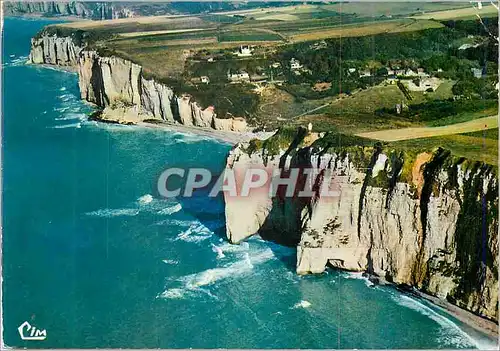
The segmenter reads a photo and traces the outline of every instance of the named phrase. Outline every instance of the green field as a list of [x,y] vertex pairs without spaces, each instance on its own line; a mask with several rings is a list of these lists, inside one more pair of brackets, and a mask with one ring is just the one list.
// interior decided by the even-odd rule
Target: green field
[[487,139],[498,140],[499,133],[499,129],[489,129],[487,130],[478,132],[468,133],[461,134],[463,135],[473,137],[483,138]]
[[498,168],[498,140],[466,135],[450,135],[446,136],[409,140],[397,142],[392,142],[391,145],[395,147],[399,147],[407,149],[413,152],[434,150],[437,146],[441,146],[451,151],[454,155],[464,157],[476,161],[482,161],[492,165]]
[[239,42],[268,41],[281,41],[281,37],[275,34],[262,32],[246,32],[233,31],[229,32],[222,32],[218,37],[219,42],[230,42],[234,41]]
[[[471,15],[470,4],[454,3],[372,3],[314,4],[259,8],[177,17],[150,17],[99,22],[68,23],[52,27],[87,43],[101,53],[121,56],[141,65],[146,76],[168,84],[178,93],[189,93],[204,107],[214,105],[219,117],[230,116],[245,117],[250,125],[269,130],[285,125],[294,126],[312,124],[315,131],[337,131],[351,135],[370,131],[439,126],[463,122],[496,114],[498,107],[490,102],[497,67],[495,46],[477,21],[449,21],[453,16]],[[499,132],[488,131],[481,135],[474,133],[410,140],[395,143],[402,147],[427,149],[442,145],[461,155],[493,163],[498,155],[494,148]],[[443,81],[437,90],[430,92],[411,92],[411,96],[404,95],[397,86],[386,83],[387,67],[422,69]],[[250,74],[253,84],[228,84],[227,71],[244,71]],[[474,81],[470,68],[477,68],[487,64],[487,79]],[[252,45],[252,57],[240,57],[234,54],[241,44]],[[471,50],[457,50],[463,43],[478,43],[484,46]],[[291,58],[298,59],[305,69],[297,71],[291,68]],[[200,76],[208,76],[211,84],[200,84]],[[397,115],[395,108],[399,103],[408,106]],[[370,77],[360,77],[359,72],[369,69]],[[263,77],[268,79],[267,84],[259,85]],[[352,76],[347,70],[354,67],[356,72]],[[488,27],[498,30],[491,20]],[[431,20],[442,16],[443,21]],[[328,86],[323,91],[317,86]]]

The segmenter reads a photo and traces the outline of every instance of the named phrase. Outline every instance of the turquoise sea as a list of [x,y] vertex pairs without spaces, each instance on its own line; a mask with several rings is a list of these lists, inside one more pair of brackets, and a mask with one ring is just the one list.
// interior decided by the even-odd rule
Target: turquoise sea
[[[372,286],[358,274],[334,271],[322,275],[300,277],[295,274],[295,250],[271,244],[256,238],[237,246],[229,245],[224,238],[223,199],[210,199],[202,193],[191,199],[165,200],[159,198],[156,191],[157,176],[167,167],[208,167],[216,172],[222,170],[229,145],[198,136],[144,128],[99,124],[85,119],[91,107],[80,101],[76,74],[25,64],[29,52],[30,38],[48,21],[7,18],[4,25],[3,78],[3,214],[3,338],[7,346],[38,348],[331,348],[469,348],[491,346],[490,341],[425,303],[404,295],[391,288]],[[17,329],[24,321],[48,333],[44,341],[22,341]]]

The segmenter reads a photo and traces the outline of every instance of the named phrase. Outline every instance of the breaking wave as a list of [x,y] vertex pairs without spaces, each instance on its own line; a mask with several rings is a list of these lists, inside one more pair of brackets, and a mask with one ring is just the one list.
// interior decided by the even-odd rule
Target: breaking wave
[[[127,208],[111,209],[110,208],[102,209],[86,213],[86,215],[92,216],[105,217],[128,216],[134,216],[140,213],[152,213],[157,214],[164,209],[166,204],[170,204],[170,206],[166,209],[170,209],[177,206],[180,206],[180,204],[176,204],[172,206],[171,200],[160,200],[156,199],[150,194],[145,194],[137,199],[136,201]],[[191,225],[200,222],[192,221],[184,223]],[[158,225],[164,224],[162,220],[162,222],[154,223]],[[174,223],[175,224],[182,224],[182,221]]]
[[162,298],[173,299],[179,299],[183,298],[186,293],[187,292],[183,289],[176,288],[172,289],[168,289],[158,296]]
[[147,204],[152,202],[153,200],[153,196],[149,194],[147,194],[138,198],[137,200],[139,204]]
[[15,55],[10,55],[11,60],[10,61],[3,64],[2,63],[2,67],[6,68],[7,67],[12,67],[25,65],[28,59],[28,56],[20,56],[17,58],[15,58]]
[[295,304],[292,308],[293,309],[304,308],[308,308],[312,305],[309,301],[305,300],[301,300],[301,301]]
[[188,227],[192,225],[200,223],[199,221],[195,220],[185,220],[171,219],[167,219],[165,220],[159,221],[153,224],[156,226],[162,226],[167,225],[181,227]]
[[135,216],[139,213],[139,209],[124,208],[122,209],[101,209],[96,211],[88,212],[85,214],[89,216],[100,217],[108,218],[123,216]]
[[217,253],[217,259],[221,259],[226,257],[226,254],[225,256],[224,252],[221,247],[217,246],[213,244],[212,245],[212,251],[216,253]]
[[188,229],[178,234],[175,240],[180,240],[188,242],[200,242],[205,240],[209,238],[213,235],[213,232],[211,231],[205,226],[199,222],[190,225]]
[[75,95],[69,93],[67,94],[63,94],[57,97],[64,102],[67,102],[73,99],[74,100],[76,98]]
[[363,274],[365,273],[359,272],[342,272],[342,276],[343,275],[345,279],[355,279],[364,281],[365,285],[368,287],[372,288],[376,288],[377,286],[373,283],[370,281],[368,277]]
[[176,260],[166,259],[165,260],[161,260],[166,264],[171,265],[176,265],[180,262]]
[[179,203],[169,207],[165,208],[158,211],[157,213],[163,215],[170,215],[179,212],[181,209],[182,211],[182,205]]
[[195,143],[202,141],[213,141],[213,138],[206,136],[190,133],[176,132],[172,134],[176,143],[184,143],[188,144]]
[[[74,120],[78,120],[82,121],[86,119],[86,114],[82,113],[77,113],[71,112],[59,117],[55,118],[55,120],[60,121]],[[62,108],[60,112],[64,112],[68,110],[69,110],[69,106],[67,109],[63,108]]]
[[453,345],[460,348],[465,347],[467,348],[474,347],[481,349],[495,349],[496,345],[492,344],[486,340],[476,340],[469,335],[453,322],[444,316],[438,313],[431,308],[420,302],[406,295],[392,295],[393,300],[398,304],[418,312],[428,317],[439,324],[441,328],[441,334],[438,342],[444,345]]
[[62,125],[58,125],[51,127],[56,129],[73,128],[81,128],[81,123],[77,122],[79,123],[74,123]]
[[[276,258],[273,251],[269,248],[252,252],[244,252],[238,260],[220,267],[212,268],[196,273],[183,276],[174,280],[180,287],[170,287],[158,296],[164,298],[177,298],[195,294],[201,292],[215,298],[217,298],[206,288],[224,280],[236,279],[249,273],[253,270],[255,266]],[[172,284],[170,280],[168,285]]]

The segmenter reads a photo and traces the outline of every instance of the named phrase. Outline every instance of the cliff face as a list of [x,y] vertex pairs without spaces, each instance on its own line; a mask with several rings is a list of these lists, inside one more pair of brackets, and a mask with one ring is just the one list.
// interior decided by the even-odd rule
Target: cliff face
[[132,123],[148,119],[155,119],[202,127],[213,128],[218,130],[242,132],[247,129],[246,121],[241,118],[235,118],[223,119],[217,118],[214,108],[210,106],[204,109],[188,95],[177,96],[170,87],[151,79],[146,79],[143,75],[141,66],[119,57],[101,57],[94,51],[88,51],[76,45],[70,37],[62,37],[43,35],[37,38],[32,39],[32,47],[30,55],[30,62],[76,67],[79,75],[79,86],[82,99],[95,104],[104,109],[102,114],[103,119]]
[[[403,153],[385,152],[379,148],[357,148],[336,149],[312,146],[294,150],[293,155],[282,152],[273,158],[258,150],[249,156],[248,145],[239,145],[231,151],[226,165],[237,173],[248,168],[280,169],[287,173],[294,168],[300,169],[313,168],[316,172],[313,180],[315,195],[308,198],[269,197],[266,192],[251,194],[250,198],[236,198],[226,195],[226,224],[229,241],[236,243],[258,232],[263,238],[289,245],[297,245],[297,272],[301,274],[323,272],[327,265],[351,271],[364,271],[392,282],[409,284],[478,314],[498,320],[498,243],[497,238],[498,180],[492,167],[481,163],[470,163],[466,160],[454,158],[444,150],[410,156]],[[325,181],[332,186],[337,196],[322,196],[317,190]]]
[[76,66],[78,63],[79,55],[82,50],[83,49],[74,44],[73,40],[68,37],[46,36],[34,38],[31,41],[31,50],[29,60],[31,63],[42,64],[48,64],[64,66]]
[[6,1],[4,4],[4,10],[6,15],[32,15],[55,16],[73,16],[92,19],[99,19],[99,20],[131,17],[135,14],[127,8],[110,2],[94,2],[72,1]]

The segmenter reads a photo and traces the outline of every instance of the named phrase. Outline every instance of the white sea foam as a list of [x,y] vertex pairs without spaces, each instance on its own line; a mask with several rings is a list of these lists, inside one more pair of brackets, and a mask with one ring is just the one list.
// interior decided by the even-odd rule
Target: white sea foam
[[178,234],[176,240],[180,240],[188,242],[200,242],[205,240],[212,236],[213,233],[205,226],[199,222],[197,222],[184,231]]
[[65,94],[58,96],[59,99],[65,102],[67,102],[71,100],[71,99],[75,99],[75,96],[72,94]]
[[298,275],[294,272],[287,270],[284,275],[284,278],[289,281],[295,284],[297,284],[299,281]]
[[186,133],[182,132],[176,132],[172,134],[175,138],[176,142],[187,143],[193,143],[208,140],[214,140],[210,137],[201,135],[187,132]]
[[247,252],[249,249],[249,243],[247,242],[242,242],[239,244],[231,244],[227,242],[223,242],[225,243],[219,246],[222,251],[228,253],[236,253]]
[[150,194],[145,194],[137,199],[138,203],[143,205],[144,204],[148,204],[152,202],[153,200],[153,196]]
[[182,205],[179,203],[172,206],[159,210],[157,213],[163,215],[170,215],[179,212],[181,209],[182,211]]
[[72,124],[58,125],[52,127],[56,129],[73,128],[81,128],[81,123],[70,123]]
[[204,286],[211,285],[217,282],[225,279],[238,277],[251,272],[254,267],[254,265],[262,263],[274,258],[274,255],[270,249],[266,249],[258,252],[251,257],[247,252],[244,259],[232,263],[225,266],[210,269],[183,277],[180,280],[186,288],[190,289],[197,288]]
[[160,297],[169,298],[179,295],[184,297],[188,294],[192,295],[201,292],[215,298],[217,298],[206,288],[218,282],[228,279],[235,279],[251,272],[255,265],[263,263],[275,258],[275,257],[271,249],[267,248],[266,249],[254,252],[250,255],[249,253],[245,253],[244,258],[221,267],[212,268],[201,272],[188,275],[175,279],[176,283],[180,283],[181,287],[169,288],[159,295]]
[[180,227],[188,227],[192,225],[200,223],[199,221],[195,220],[179,220],[168,219],[160,221],[159,221],[153,224],[156,225],[162,226],[164,225],[168,225]]
[[438,341],[444,345],[448,345],[452,344],[456,347],[475,347],[481,349],[495,349],[496,345],[491,344],[488,340],[476,340],[469,335],[453,322],[444,316],[438,313],[428,306],[406,295],[393,295],[392,298],[400,305],[416,311],[428,317],[439,324],[441,328],[441,335]]
[[53,110],[57,112],[65,112],[69,110],[71,108],[68,106],[64,106],[60,107],[54,107]]
[[165,260],[161,260],[166,264],[171,265],[176,265],[180,262],[176,260],[166,259]]
[[69,70],[62,69],[58,66],[55,66],[46,65],[42,66],[35,66],[37,69],[42,70],[51,70],[59,72],[68,74],[75,75],[75,72],[73,72]]
[[168,289],[166,290],[158,296],[158,297],[170,299],[182,299],[186,293],[186,290],[177,288],[172,288],[174,289]]
[[221,247],[215,246],[217,245],[212,244],[212,251],[216,253],[217,253],[217,259],[221,259],[226,257]]
[[363,273],[361,272],[343,272],[343,276],[347,279],[355,279],[364,281],[365,285],[368,287],[372,288],[376,287],[376,285],[370,281],[368,277],[363,275]]
[[139,213],[139,209],[126,208],[122,208],[124,209],[101,209],[96,211],[88,212],[85,214],[89,216],[102,217],[109,218],[113,217],[126,216],[135,216]]
[[90,125],[98,127],[101,130],[105,130],[111,132],[137,132],[136,127],[137,126],[127,125],[118,124],[104,123],[100,123],[95,121],[91,121],[96,123],[93,123]]
[[14,59],[15,55],[9,57],[13,58],[10,62],[5,62],[7,63],[2,64],[2,67],[13,67],[18,66],[25,65],[28,58],[27,56],[21,56],[17,58],[15,58]]
[[297,303],[292,307],[293,309],[302,308],[307,308],[311,307],[311,303],[309,301],[305,300],[301,300],[301,301]]
[[[55,120],[63,121],[68,120],[78,120],[82,121],[86,119],[86,114],[82,113],[78,113],[70,112],[72,113],[67,113],[62,115],[59,117],[55,118]],[[66,110],[70,108],[66,108]]]

